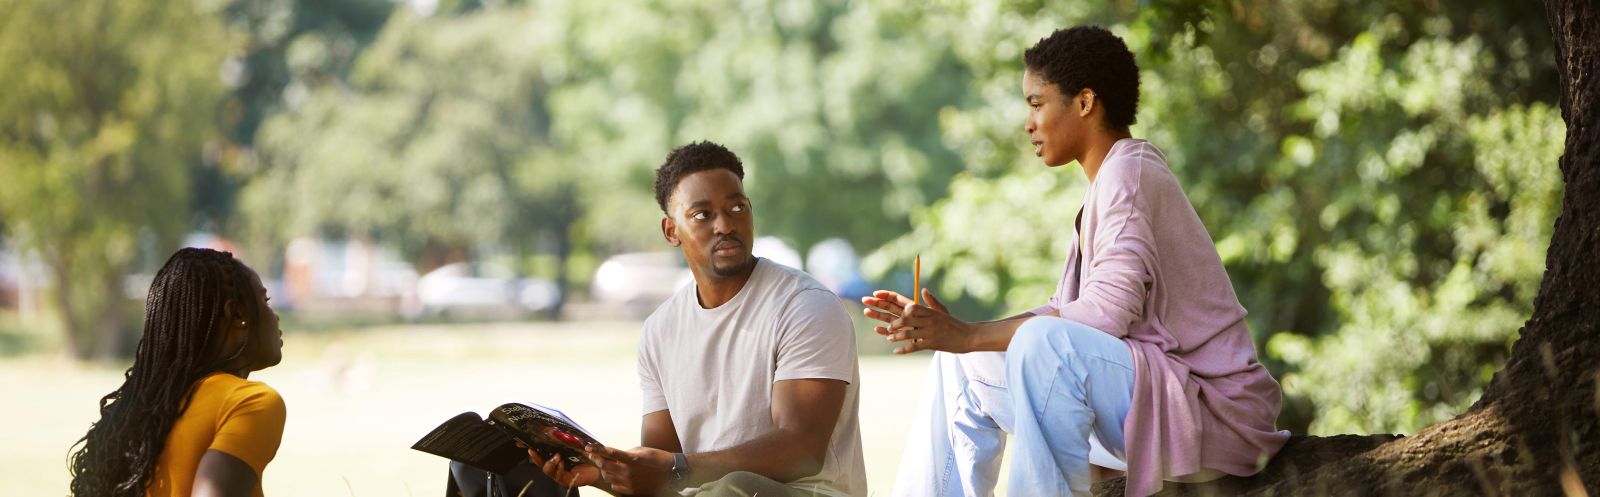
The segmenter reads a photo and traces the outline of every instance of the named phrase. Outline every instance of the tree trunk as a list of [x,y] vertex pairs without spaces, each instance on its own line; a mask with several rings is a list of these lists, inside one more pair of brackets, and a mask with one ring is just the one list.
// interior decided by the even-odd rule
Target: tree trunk
[[97,359],[106,360],[132,356],[132,348],[125,347],[126,331],[124,320],[126,296],[124,286],[124,274],[127,269],[124,265],[103,273],[100,283],[104,298],[102,308],[93,310],[95,318],[81,321],[95,321],[96,342],[94,350]]
[[54,259],[49,262],[49,268],[55,280],[49,297],[57,313],[67,350],[75,360],[85,361],[93,358],[92,339],[86,335],[88,326],[79,319],[71,307],[73,301],[69,284],[73,276],[66,268],[66,264],[59,259]]
[[[74,271],[75,265],[64,257],[47,261],[55,281],[50,297],[59,317],[67,351],[78,361],[118,359],[131,356],[131,349],[126,347],[127,329],[124,321],[126,300],[123,284],[123,275],[127,268],[122,265],[85,275],[83,271]],[[99,297],[80,302],[82,292],[74,292],[74,286],[94,286]]]
[[557,299],[551,310],[551,319],[558,321],[564,319],[564,308],[570,294],[570,275],[568,265],[572,250],[572,238],[571,233],[574,222],[569,220],[559,223],[554,230],[556,241],[556,267],[555,282],[558,292]]
[[[1380,436],[1295,437],[1262,473],[1250,478],[1229,478],[1202,485],[1168,484],[1162,495],[1306,495],[1329,496],[1407,495],[1564,495],[1568,497],[1600,495],[1600,268],[1600,140],[1600,34],[1600,7],[1592,0],[1545,0],[1546,13],[1553,35],[1562,94],[1560,104],[1567,127],[1565,150],[1559,164],[1566,187],[1562,210],[1557,219],[1547,257],[1547,266],[1531,316],[1520,331],[1510,357],[1481,397],[1466,413],[1407,437]],[[1122,495],[1121,479],[1096,485],[1096,495]]]
[[551,220],[551,224],[546,227],[554,242],[555,271],[554,282],[558,290],[556,300],[549,312],[549,318],[558,321],[565,319],[565,304],[570,301],[572,279],[569,265],[574,247],[574,231],[584,212],[577,195],[577,185],[570,181],[562,181],[556,189],[558,195],[542,208],[533,208],[534,215]]

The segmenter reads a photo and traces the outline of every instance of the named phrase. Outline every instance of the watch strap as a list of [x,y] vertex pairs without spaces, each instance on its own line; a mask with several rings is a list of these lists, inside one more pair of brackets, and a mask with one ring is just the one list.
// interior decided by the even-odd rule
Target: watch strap
[[681,483],[685,480],[689,472],[689,469],[685,453],[673,453],[673,465],[671,469],[671,478],[673,482]]

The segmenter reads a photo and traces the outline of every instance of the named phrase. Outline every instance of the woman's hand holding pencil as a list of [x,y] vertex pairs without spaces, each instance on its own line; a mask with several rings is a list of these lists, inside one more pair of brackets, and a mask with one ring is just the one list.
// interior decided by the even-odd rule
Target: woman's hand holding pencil
[[914,260],[913,287],[912,301],[914,306],[920,304],[919,295],[921,293],[920,276],[920,255],[917,255]]
[[872,296],[862,298],[865,316],[883,322],[886,326],[875,327],[874,331],[892,342],[906,342],[893,351],[898,355],[924,350],[936,350],[957,353],[976,351],[970,324],[950,316],[946,307],[929,291],[920,287],[920,255],[914,262],[913,292],[911,299],[897,292],[886,290],[875,291]]

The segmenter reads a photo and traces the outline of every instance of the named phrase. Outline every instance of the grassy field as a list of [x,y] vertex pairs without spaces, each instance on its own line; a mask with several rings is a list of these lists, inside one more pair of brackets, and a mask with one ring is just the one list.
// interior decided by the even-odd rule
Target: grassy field
[[[443,494],[446,468],[442,459],[408,449],[410,444],[444,419],[464,411],[482,412],[507,400],[534,401],[562,409],[608,444],[627,448],[637,445],[640,401],[633,356],[639,323],[524,323],[377,327],[286,335],[284,364],[251,375],[276,387],[287,400],[289,416],[280,452],[265,474],[265,490],[272,495],[317,496],[435,496]],[[121,369],[79,366],[55,357],[32,356],[0,359],[0,386],[9,407],[0,410],[0,425],[6,426],[6,450],[0,452],[0,496],[47,496],[66,495],[68,450],[94,419],[97,400],[120,383]],[[906,435],[904,420],[913,411],[929,356],[900,357],[867,354],[861,358],[862,378],[860,410],[866,465],[873,495],[888,495]]]

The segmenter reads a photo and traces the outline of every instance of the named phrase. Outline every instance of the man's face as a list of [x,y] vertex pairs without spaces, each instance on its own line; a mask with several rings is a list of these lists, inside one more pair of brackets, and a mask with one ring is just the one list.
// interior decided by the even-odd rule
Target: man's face
[[750,201],[743,191],[740,179],[731,171],[724,169],[711,169],[690,174],[681,178],[669,201],[669,215],[663,222],[663,232],[669,242],[682,249],[686,260],[697,278],[725,279],[747,274],[753,267],[756,261],[751,252],[753,236],[753,221]]
[[1082,145],[1081,134],[1086,123],[1076,98],[1062,94],[1059,86],[1049,82],[1039,73],[1027,69],[1023,79],[1023,94],[1030,108],[1024,130],[1029,134],[1031,143],[1035,148],[1035,155],[1041,158],[1047,166],[1059,166],[1072,161],[1081,154],[1079,149]]

